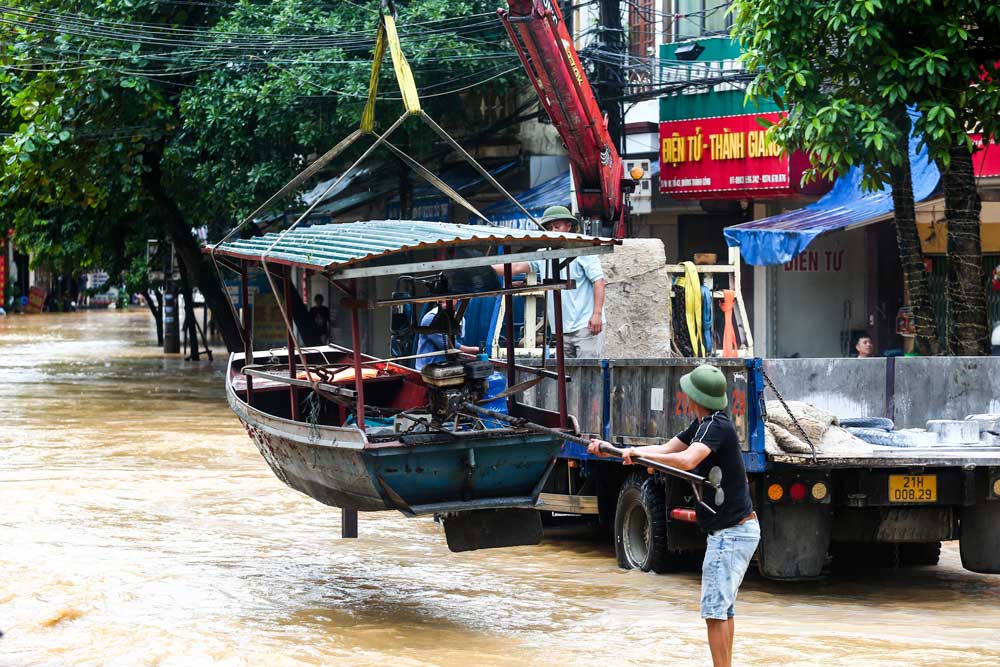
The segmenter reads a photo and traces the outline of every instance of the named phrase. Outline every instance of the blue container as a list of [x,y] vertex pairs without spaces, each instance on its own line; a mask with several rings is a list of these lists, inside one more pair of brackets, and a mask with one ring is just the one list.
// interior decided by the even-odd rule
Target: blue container
[[[487,399],[500,394],[507,389],[507,383],[505,375],[501,372],[496,370],[485,379],[487,388],[483,398]],[[500,398],[484,403],[482,407],[489,410],[498,412],[503,414],[507,414],[507,398]],[[508,425],[504,423],[494,420],[484,419],[483,424],[488,428],[502,428]],[[482,353],[477,356],[481,360],[488,360],[488,354]]]

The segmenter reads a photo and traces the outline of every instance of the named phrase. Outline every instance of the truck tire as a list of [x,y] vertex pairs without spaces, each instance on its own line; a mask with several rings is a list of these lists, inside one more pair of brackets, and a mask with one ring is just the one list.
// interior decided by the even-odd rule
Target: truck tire
[[875,428],[859,427],[847,427],[847,431],[864,442],[871,444],[878,445],[896,447],[911,447],[915,445],[909,434],[903,432],[887,431]]
[[869,428],[890,431],[894,430],[895,425],[892,419],[876,417],[854,417],[839,419],[840,426],[847,428]]
[[647,572],[651,570],[661,572],[668,569],[668,558],[666,532],[666,509],[663,491],[651,477],[637,470],[627,477],[620,490],[615,515],[615,549],[619,566],[624,569],[639,569]]
[[974,506],[962,508],[960,518],[960,553],[963,567],[971,571],[986,574],[1000,574],[1000,500],[987,500],[982,496]]

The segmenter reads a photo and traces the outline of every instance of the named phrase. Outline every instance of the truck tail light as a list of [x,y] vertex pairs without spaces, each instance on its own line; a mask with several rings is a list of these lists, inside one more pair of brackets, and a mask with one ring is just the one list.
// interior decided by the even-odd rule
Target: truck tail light
[[823,482],[815,482],[811,488],[811,495],[814,500],[821,501],[827,497],[828,493],[828,486]]
[[993,481],[992,486],[993,494],[998,497],[1000,497],[1000,478],[998,478]]
[[768,487],[767,492],[768,497],[772,502],[776,502],[782,499],[784,495],[784,489],[780,484],[774,483]]
[[789,489],[789,496],[794,501],[801,501],[805,499],[807,491],[806,485],[801,482],[794,482]]

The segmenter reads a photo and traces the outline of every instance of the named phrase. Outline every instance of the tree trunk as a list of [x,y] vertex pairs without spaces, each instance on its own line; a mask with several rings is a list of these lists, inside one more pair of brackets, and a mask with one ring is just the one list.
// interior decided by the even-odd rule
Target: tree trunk
[[945,213],[947,224],[948,277],[947,292],[950,315],[948,326],[948,345],[950,354],[962,356],[990,355],[989,334],[985,283],[982,271],[982,257],[980,233],[980,219],[981,203],[976,186],[971,153],[963,143],[951,148],[949,169],[942,170],[945,198]]
[[161,164],[164,145],[160,142],[148,148],[144,155],[149,169],[142,177],[144,187],[151,197],[158,216],[164,225],[167,236],[173,243],[191,285],[197,286],[212,311],[220,333],[227,348],[230,352],[243,350],[243,344],[239,326],[234,316],[226,294],[208,260],[202,254],[198,243],[175,202],[168,194],[162,182]]
[[900,149],[905,158],[902,163],[891,170],[891,181],[894,210],[894,219],[900,263],[914,318],[916,332],[915,347],[920,355],[936,355],[940,353],[940,349],[924,263],[924,259],[916,225],[915,206],[909,158],[909,145],[910,123],[904,111],[900,124]]
[[[152,289],[145,289],[144,294],[147,305],[155,320],[157,336],[157,342],[158,346],[162,347],[164,343],[163,336],[164,336],[162,315],[162,302],[159,296],[159,291]],[[154,303],[153,294],[158,295]]]

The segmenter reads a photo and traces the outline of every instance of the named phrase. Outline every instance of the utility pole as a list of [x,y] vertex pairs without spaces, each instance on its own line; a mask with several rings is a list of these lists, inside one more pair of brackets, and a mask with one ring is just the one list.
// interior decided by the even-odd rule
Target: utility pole
[[164,340],[163,351],[169,354],[175,354],[180,352],[180,318],[178,298],[178,286],[175,262],[174,244],[170,243],[165,248],[164,258],[163,303],[162,312]]
[[[620,154],[624,154],[624,104],[622,98],[625,91],[624,63],[626,48],[621,16],[620,0],[600,0],[600,25],[597,38],[597,44],[605,53],[605,57],[600,59],[597,71],[598,77],[596,92],[601,108],[608,116],[608,132]],[[614,64],[602,62],[610,59]]]

